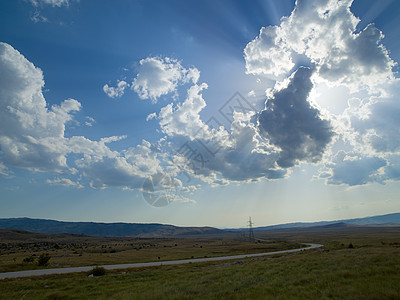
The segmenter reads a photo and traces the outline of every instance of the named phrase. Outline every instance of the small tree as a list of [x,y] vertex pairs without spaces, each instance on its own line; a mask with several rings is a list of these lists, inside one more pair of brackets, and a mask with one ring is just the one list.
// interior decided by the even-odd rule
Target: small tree
[[38,259],[38,266],[44,266],[48,265],[48,263],[51,257],[50,256],[50,255],[46,253],[47,254],[41,254]]
[[98,276],[102,276],[106,274],[106,272],[105,268],[97,266],[96,267],[92,269],[89,273],[89,275]]

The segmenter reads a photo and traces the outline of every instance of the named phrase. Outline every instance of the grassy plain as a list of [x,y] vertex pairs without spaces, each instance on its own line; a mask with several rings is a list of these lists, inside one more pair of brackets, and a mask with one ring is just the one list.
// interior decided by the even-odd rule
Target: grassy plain
[[[218,235],[165,238],[101,237],[96,237],[62,234],[38,234],[17,230],[13,231],[7,230],[0,230],[0,272],[63,267],[115,264],[197,258],[253,253],[267,252],[284,249],[291,249],[301,247],[298,243],[277,239],[266,242],[254,243],[241,239],[239,233]],[[48,253],[51,257],[47,267],[37,265],[39,255]]]
[[[0,299],[183,299],[363,299],[400,299],[400,228],[381,228],[339,228],[312,230],[280,231],[256,233],[259,237],[275,241],[285,241],[290,244],[300,242],[318,242],[324,244],[324,248],[297,253],[241,260],[122,270],[108,272],[105,276],[89,278],[85,273],[0,280]],[[193,238],[191,243],[198,243],[197,239]]]

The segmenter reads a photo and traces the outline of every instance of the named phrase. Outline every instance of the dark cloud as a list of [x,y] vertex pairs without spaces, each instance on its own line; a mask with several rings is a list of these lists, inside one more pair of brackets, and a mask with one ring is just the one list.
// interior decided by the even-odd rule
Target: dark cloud
[[327,145],[331,141],[333,134],[332,128],[329,121],[322,119],[318,110],[310,105],[307,99],[313,86],[310,78],[312,74],[312,69],[301,67],[291,77],[287,87],[274,93],[274,96],[267,100],[265,106],[265,110],[260,113],[259,120],[259,127],[262,134],[273,144],[281,149],[278,161],[279,166],[287,168],[293,166],[301,161],[312,162],[316,162],[320,160]]

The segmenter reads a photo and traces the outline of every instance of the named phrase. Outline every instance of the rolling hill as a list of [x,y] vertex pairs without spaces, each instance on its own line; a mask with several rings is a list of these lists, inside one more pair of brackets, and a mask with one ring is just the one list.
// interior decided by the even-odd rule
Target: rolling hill
[[[244,228],[228,229],[224,230],[211,227],[182,227],[171,225],[152,223],[147,224],[139,223],[107,223],[85,222],[67,222],[43,219],[19,218],[0,218],[0,229],[16,229],[39,233],[64,233],[97,236],[121,237],[125,236],[144,237],[165,237],[191,235],[216,234],[222,234],[229,231],[242,230]],[[358,226],[400,226],[400,213],[390,214],[360,218],[330,221],[310,222],[299,222],[252,228],[256,231],[287,229],[295,229],[315,227],[324,228],[332,228]]]
[[214,234],[223,233],[222,230],[210,227],[183,227],[153,223],[152,224],[130,223],[107,223],[85,222],[66,222],[42,219],[18,218],[4,218],[0,220],[0,229],[17,229],[40,233],[61,233],[78,234],[96,236],[101,236],[120,237],[124,236],[147,237],[159,237],[176,236],[189,235]]
[[269,226],[257,227],[254,228],[255,231],[267,230],[282,229],[297,228],[320,227],[331,227],[336,225],[334,224],[341,224],[342,228],[345,224],[349,225],[368,226],[400,226],[400,213],[394,213],[390,214],[373,216],[361,218],[347,219],[330,221],[310,222],[303,222],[289,223]]

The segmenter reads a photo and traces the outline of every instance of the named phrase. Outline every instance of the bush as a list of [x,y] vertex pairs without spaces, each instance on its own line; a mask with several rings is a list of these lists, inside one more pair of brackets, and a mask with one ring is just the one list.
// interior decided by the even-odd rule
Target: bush
[[34,262],[35,257],[34,256],[31,256],[27,257],[23,259],[23,263],[30,263]]
[[351,242],[348,246],[348,248],[349,248],[353,249],[354,247],[352,243]]
[[98,266],[94,268],[90,271],[89,275],[98,276],[102,276],[106,274],[106,272],[105,268],[101,267],[98,267]]
[[38,259],[38,266],[44,266],[48,265],[48,263],[51,257],[50,256],[50,255],[46,253],[47,254],[41,254]]

